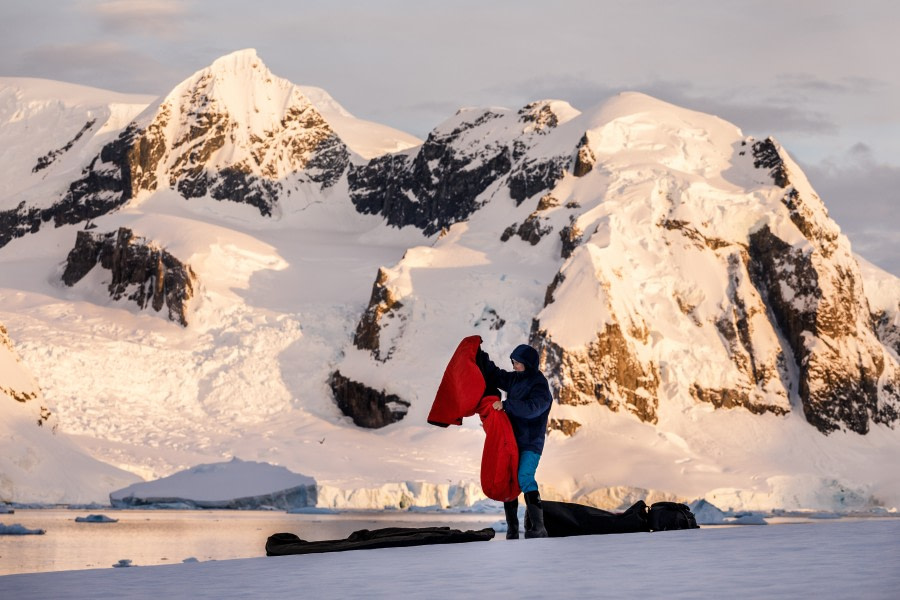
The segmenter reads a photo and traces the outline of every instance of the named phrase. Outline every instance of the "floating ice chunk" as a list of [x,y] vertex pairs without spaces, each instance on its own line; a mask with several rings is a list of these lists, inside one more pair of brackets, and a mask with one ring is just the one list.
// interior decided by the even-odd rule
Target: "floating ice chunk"
[[111,566],[117,568],[121,568],[137,566],[133,564],[131,559],[121,559],[116,563]]
[[717,507],[704,499],[699,499],[690,503],[689,506],[695,517],[696,521],[699,525],[712,525],[725,523],[725,513]]
[[728,522],[728,523],[736,525],[765,525],[769,524],[765,520],[764,515],[757,513],[748,513],[737,516]]
[[118,519],[111,518],[105,515],[101,514],[91,514],[86,517],[76,517],[74,522],[85,523],[114,523],[118,522]]
[[42,535],[46,533],[44,529],[29,529],[20,524],[6,525],[0,522],[0,535]]

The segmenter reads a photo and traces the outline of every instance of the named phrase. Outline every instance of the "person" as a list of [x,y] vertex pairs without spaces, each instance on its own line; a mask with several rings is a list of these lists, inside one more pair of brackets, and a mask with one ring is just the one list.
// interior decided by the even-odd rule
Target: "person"
[[[522,343],[514,349],[510,355],[513,371],[504,370],[493,363],[488,354],[479,348],[476,358],[476,363],[484,374],[487,386],[498,388],[506,392],[506,401],[496,401],[493,406],[498,410],[504,410],[508,416],[515,436],[519,454],[518,482],[526,503],[525,538],[548,537],[544,524],[542,504],[535,475],[543,450],[552,398],[547,380],[539,368],[539,357],[537,349]],[[519,530],[518,515],[518,498],[503,504],[508,525],[507,539],[518,539]]]

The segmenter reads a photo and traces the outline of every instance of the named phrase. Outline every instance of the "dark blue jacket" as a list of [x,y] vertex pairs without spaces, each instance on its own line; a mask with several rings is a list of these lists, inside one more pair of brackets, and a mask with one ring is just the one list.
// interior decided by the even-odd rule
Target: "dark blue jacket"
[[552,398],[546,378],[539,370],[539,358],[536,349],[526,345],[519,345],[509,357],[527,366],[524,372],[507,371],[496,366],[485,352],[480,349],[476,357],[476,362],[484,374],[487,386],[499,388],[507,393],[504,409],[510,420],[516,440],[519,452],[530,451],[541,454],[543,449],[548,419],[552,403]]

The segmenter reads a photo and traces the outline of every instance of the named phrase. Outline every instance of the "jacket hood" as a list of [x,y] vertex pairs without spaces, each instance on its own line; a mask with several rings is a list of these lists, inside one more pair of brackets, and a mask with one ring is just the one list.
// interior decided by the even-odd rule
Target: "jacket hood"
[[536,349],[526,344],[521,344],[514,349],[510,355],[510,358],[525,365],[528,369],[535,370],[539,370],[539,356]]

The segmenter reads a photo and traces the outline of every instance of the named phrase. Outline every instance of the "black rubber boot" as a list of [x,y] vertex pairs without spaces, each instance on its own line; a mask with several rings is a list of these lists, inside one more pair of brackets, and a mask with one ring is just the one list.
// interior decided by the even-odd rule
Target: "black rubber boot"
[[518,510],[518,499],[507,502],[504,502],[504,510],[508,527],[506,535],[506,539],[519,539],[519,524],[517,512]]
[[549,537],[544,525],[542,505],[538,490],[525,493],[526,509],[527,513],[526,522],[525,539],[535,538],[542,538]]

